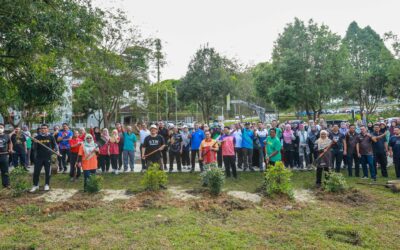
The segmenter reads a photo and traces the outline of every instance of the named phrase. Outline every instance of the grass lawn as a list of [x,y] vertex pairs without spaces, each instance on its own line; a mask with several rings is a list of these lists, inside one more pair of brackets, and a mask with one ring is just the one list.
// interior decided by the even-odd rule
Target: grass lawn
[[[69,202],[49,203],[37,198],[39,194],[26,194],[18,198],[10,198],[3,190],[0,195],[0,249],[185,249],[362,249],[400,249],[400,195],[392,193],[384,187],[359,185],[360,178],[348,178],[349,185],[359,190],[358,196],[346,194],[334,195],[325,195],[315,189],[316,198],[315,202],[301,203],[278,198],[274,200],[265,197],[259,205],[244,201],[242,206],[225,206],[229,199],[225,193],[223,203],[213,203],[213,198],[204,197],[196,201],[178,201],[171,197],[169,191],[163,191],[159,194],[147,196],[153,198],[141,200],[149,205],[135,207],[131,205],[144,193],[138,193],[130,200],[123,200],[108,202],[101,201],[102,194],[91,195],[78,192]],[[223,189],[256,193],[262,183],[263,177],[259,172],[240,173],[239,180],[227,180]],[[128,189],[135,192],[140,191],[140,179],[143,174],[126,174],[117,176],[104,174],[104,189]],[[200,174],[174,173],[169,175],[169,187],[178,186],[184,189],[200,189]],[[292,178],[294,189],[305,189],[314,187],[314,172],[295,172]],[[71,183],[67,175],[52,176],[52,188],[82,189],[82,183]],[[345,242],[351,232],[360,238],[355,245]],[[379,178],[378,183],[385,183],[387,179]],[[394,177],[393,166],[390,170],[390,175]],[[331,231],[334,236],[329,238]],[[237,204],[232,200],[231,205]]]

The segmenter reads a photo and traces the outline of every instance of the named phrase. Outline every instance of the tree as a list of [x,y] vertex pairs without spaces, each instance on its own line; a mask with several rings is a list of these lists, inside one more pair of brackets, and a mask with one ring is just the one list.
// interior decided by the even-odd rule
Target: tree
[[387,75],[389,83],[386,88],[386,92],[389,97],[400,99],[400,40],[397,35],[396,36],[393,32],[389,32],[384,35],[384,40],[390,43],[395,57],[388,69]]
[[187,72],[178,88],[178,92],[179,100],[186,103],[195,102],[198,104],[202,112],[203,121],[208,123],[213,108],[217,105],[223,105],[226,95],[230,92],[233,85],[236,80],[236,66],[233,62],[217,53],[215,49],[205,46],[197,51],[193,59],[190,61]]
[[154,44],[155,48],[154,53],[154,57],[156,66],[157,82],[158,83],[160,82],[161,78],[161,70],[165,65],[166,64],[164,52],[163,54],[162,49],[162,44],[161,39],[158,39],[158,38],[154,40]]
[[[158,111],[161,111],[161,113],[166,115],[161,115],[161,117],[165,117],[166,120],[169,120],[171,112],[175,112],[174,111],[176,107],[175,102],[175,98],[176,90],[181,82],[180,80],[169,79],[171,80],[165,80],[161,82],[150,85],[148,89],[148,111],[153,114],[157,114]],[[157,116],[156,120],[160,118]],[[158,99],[158,104],[157,102]]]
[[348,94],[350,98],[358,102],[361,111],[366,111],[367,115],[373,112],[382,98],[386,95],[385,88],[388,82],[387,73],[390,66],[393,60],[393,56],[386,47],[383,41],[377,33],[370,27],[360,28],[356,22],[352,22],[349,26],[344,39],[343,40],[343,46],[347,52],[346,58],[349,71],[348,70],[346,85],[347,83]]

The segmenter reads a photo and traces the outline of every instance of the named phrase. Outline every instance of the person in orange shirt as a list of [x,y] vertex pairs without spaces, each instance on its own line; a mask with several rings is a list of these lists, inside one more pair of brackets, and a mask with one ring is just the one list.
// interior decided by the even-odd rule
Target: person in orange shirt
[[204,164],[209,164],[217,162],[216,153],[219,149],[218,143],[213,139],[212,140],[210,131],[206,131],[205,134],[206,138],[201,142],[200,146],[199,155],[200,155],[199,160],[203,161]]
[[86,191],[86,187],[88,178],[93,174],[94,176],[96,173],[98,160],[97,162],[97,154],[99,153],[99,149],[97,145],[94,141],[92,135],[88,134],[87,134],[85,138],[85,141],[83,145],[79,148],[78,159],[78,163],[82,168],[84,176],[84,191]]

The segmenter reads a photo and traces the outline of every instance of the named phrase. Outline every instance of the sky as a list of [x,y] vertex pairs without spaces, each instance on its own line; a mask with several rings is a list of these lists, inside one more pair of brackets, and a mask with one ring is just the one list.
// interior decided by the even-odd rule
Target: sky
[[141,31],[144,37],[159,38],[163,41],[164,51],[166,55],[167,64],[162,71],[162,80],[179,78],[185,75],[189,63],[196,51],[203,45],[207,44],[229,58],[234,58],[244,65],[251,65],[270,60],[274,42],[287,24],[293,21],[296,16],[304,21],[312,19],[318,23],[328,25],[332,31],[344,37],[348,25],[354,20],[362,27],[369,25],[381,36],[386,32],[391,31],[400,36],[400,0],[330,0],[277,0],[273,1],[263,0],[160,0],[93,0],[94,5],[101,8],[119,8],[125,11],[128,17]]

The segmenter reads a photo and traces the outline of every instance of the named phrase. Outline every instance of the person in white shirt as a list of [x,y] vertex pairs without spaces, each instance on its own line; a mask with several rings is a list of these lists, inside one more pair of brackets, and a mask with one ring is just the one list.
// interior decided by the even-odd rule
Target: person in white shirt
[[[150,135],[150,131],[147,128],[147,127],[146,123],[143,123],[139,132],[140,140],[140,153],[142,156],[142,149],[144,142],[145,138]],[[141,159],[142,169],[143,172],[146,168],[147,170],[146,161],[144,159]]]
[[239,169],[242,169],[243,161],[243,154],[241,148],[242,148],[241,143],[242,145],[242,134],[241,127],[239,123],[237,123],[236,125],[235,123],[235,128],[232,134],[235,138],[235,152],[236,156],[237,166]]
[[299,139],[299,165],[300,169],[303,169],[304,167],[304,161],[305,163],[308,168],[309,164],[309,158],[310,150],[307,142],[308,136],[308,134],[304,127],[304,124],[299,124],[299,129],[297,132],[297,136]]
[[187,126],[185,125],[184,125],[181,132],[179,133],[181,134],[183,143],[182,156],[181,155],[182,161],[183,169],[187,169],[190,170],[191,166],[190,158],[189,154],[190,150],[190,139],[189,137],[190,133]]

